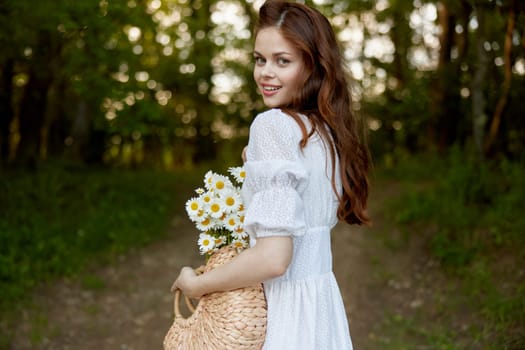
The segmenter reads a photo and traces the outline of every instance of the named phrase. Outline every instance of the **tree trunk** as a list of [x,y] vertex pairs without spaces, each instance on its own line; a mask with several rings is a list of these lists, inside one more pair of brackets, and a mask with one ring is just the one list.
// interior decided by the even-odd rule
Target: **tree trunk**
[[459,85],[459,72],[458,65],[452,62],[451,52],[454,45],[454,30],[456,22],[456,18],[451,12],[445,2],[438,3],[438,18],[441,29],[441,33],[439,38],[440,44],[439,60],[436,72],[436,80],[431,89],[432,102],[431,107],[431,128],[430,132],[433,140],[440,152],[443,152],[456,141],[461,112],[459,109],[460,104]]
[[44,124],[48,101],[47,94],[52,82],[52,74],[49,68],[51,62],[55,54],[51,33],[47,31],[42,31],[38,33],[38,39],[37,44],[34,49],[34,54],[30,64],[28,75],[28,81],[21,102],[19,120],[20,144],[19,142],[15,161],[17,165],[35,170],[39,159],[42,139],[42,129]]
[[78,103],[77,108],[72,125],[71,130],[71,140],[72,142],[70,146],[69,154],[73,160],[80,161],[84,161],[84,156],[86,153],[87,146],[89,142],[91,127],[91,120],[86,101],[81,99]]
[[10,125],[14,118],[14,113],[12,103],[13,82],[14,70],[14,59],[7,59],[3,66],[0,82],[0,166],[7,164],[10,150]]
[[409,71],[408,56],[408,47],[410,42],[405,39],[412,33],[406,18],[414,8],[410,2],[402,2],[392,9],[393,25],[389,33],[395,48],[393,64],[393,74],[398,83],[398,89],[402,89],[406,86],[407,78],[408,80],[407,73]]
[[67,114],[66,109],[66,83],[62,78],[54,87],[52,96],[49,101],[51,110],[50,117],[46,124],[47,130],[47,152],[50,157],[59,157],[64,155],[65,141],[70,132],[71,127],[69,122],[66,117]]
[[457,48],[458,46],[458,59],[460,63],[467,62],[470,43],[469,28],[469,22],[471,18],[472,11],[472,7],[470,3],[466,0],[462,0],[460,6],[461,4],[461,15],[459,21],[463,31],[458,37]]
[[512,50],[513,46],[512,39],[516,21],[516,1],[513,0],[509,8],[507,19],[507,25],[504,42],[504,51],[503,55],[504,61],[504,80],[501,89],[501,94],[497,102],[490,127],[489,133],[484,146],[484,151],[486,155],[490,152],[497,137],[503,113],[508,101],[512,79]]
[[481,4],[474,7],[474,13],[478,22],[478,27],[477,34],[475,37],[476,42],[475,61],[473,77],[471,89],[472,103],[472,112],[473,132],[474,142],[477,153],[481,160],[484,158],[483,149],[484,132],[487,121],[487,117],[485,110],[486,100],[483,91],[487,73],[489,58],[487,52],[484,48],[485,36],[485,10]]
[[[205,60],[201,60],[197,68],[197,74],[195,74],[195,84],[191,87],[195,90],[194,105],[195,110],[197,113],[196,122],[194,125],[197,131],[197,135],[194,141],[196,151],[194,155],[194,161],[198,162],[215,159],[217,154],[217,149],[213,137],[213,133],[210,132],[206,133],[202,130],[211,130],[211,126],[214,120],[214,116],[212,104],[209,98],[209,91],[202,93],[199,90],[199,84],[205,81],[208,86],[212,86],[211,78],[214,73],[210,58]],[[194,13],[195,25],[192,31],[202,30],[208,33],[211,31],[210,19],[211,13],[211,1],[206,0],[204,1],[198,1],[202,4],[201,8]],[[195,42],[193,56],[196,57],[213,57],[213,52],[210,52],[210,44],[204,39]]]
[[29,80],[23,97],[21,103],[19,121],[20,143],[19,142],[16,158],[17,165],[35,170],[40,155],[41,135],[47,104],[47,90],[50,84],[50,77],[40,72],[36,72],[36,68],[33,68],[29,75]]

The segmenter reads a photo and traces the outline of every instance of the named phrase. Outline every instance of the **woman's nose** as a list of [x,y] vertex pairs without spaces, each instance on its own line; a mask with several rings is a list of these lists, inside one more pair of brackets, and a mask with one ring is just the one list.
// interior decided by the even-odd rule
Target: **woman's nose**
[[266,64],[262,69],[261,73],[263,77],[274,77],[275,74],[271,65],[270,64]]

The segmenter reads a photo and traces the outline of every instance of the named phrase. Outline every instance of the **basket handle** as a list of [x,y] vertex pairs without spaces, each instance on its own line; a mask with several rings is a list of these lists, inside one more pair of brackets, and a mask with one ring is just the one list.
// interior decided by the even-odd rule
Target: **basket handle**
[[[179,288],[175,290],[174,301],[174,311],[175,317],[179,318],[183,318],[182,314],[180,310],[180,298],[182,294],[182,292]],[[195,313],[196,307],[193,303],[190,298],[185,295],[184,296],[185,302],[187,306],[191,313]],[[204,273],[204,269],[205,265],[198,267],[195,271],[198,275]]]
[[[176,318],[183,318],[182,314],[180,310],[180,299],[182,292],[180,289],[176,289],[174,297],[174,313]],[[190,298],[185,295],[184,296],[185,302],[187,306],[191,313],[195,313],[195,306],[192,302]]]

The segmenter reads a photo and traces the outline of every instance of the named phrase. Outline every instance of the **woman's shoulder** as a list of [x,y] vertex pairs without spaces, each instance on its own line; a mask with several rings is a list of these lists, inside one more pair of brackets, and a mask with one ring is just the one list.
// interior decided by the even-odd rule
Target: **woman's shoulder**
[[[267,157],[269,160],[276,154],[281,154],[280,158],[287,159],[297,159],[298,154],[305,154],[304,149],[309,148],[316,150],[323,146],[325,150],[329,148],[332,141],[330,137],[327,143],[317,129],[312,133],[313,126],[309,117],[303,114],[299,114],[292,116],[280,109],[271,109],[257,115],[253,121],[250,129],[248,147],[247,151],[249,160],[257,158]],[[263,150],[264,156],[260,157],[256,155],[256,150]],[[306,145],[302,147],[303,137],[308,137]],[[282,152],[290,152],[286,156],[282,156]]]
[[274,108],[258,114],[252,123],[251,129],[260,129],[280,131],[286,133],[292,132],[290,133],[296,134],[300,129],[298,123],[288,114],[277,108]]
[[273,108],[260,113],[254,118],[254,123],[274,123],[272,122],[281,123],[289,123],[294,122],[293,118],[288,114],[278,108]]
[[257,115],[252,123],[250,130],[247,154],[248,160],[275,159],[295,159],[297,153],[299,149],[299,142],[301,138],[301,132],[300,128],[293,118],[279,109],[271,109]]

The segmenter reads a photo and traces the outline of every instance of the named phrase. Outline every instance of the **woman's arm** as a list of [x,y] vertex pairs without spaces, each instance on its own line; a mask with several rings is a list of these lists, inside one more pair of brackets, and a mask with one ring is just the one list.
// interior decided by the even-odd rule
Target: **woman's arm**
[[270,237],[258,238],[255,246],[243,251],[231,261],[208,272],[197,276],[192,268],[186,267],[182,269],[180,274],[172,286],[172,290],[179,288],[187,297],[198,298],[205,294],[218,291],[226,291],[243,287],[251,286],[269,279],[277,277],[285,273],[291,260],[293,252],[293,242],[291,237],[287,236],[272,236]]

